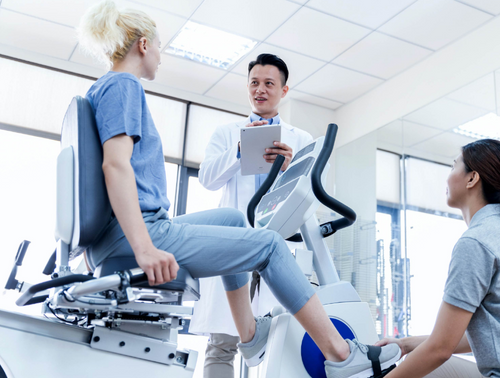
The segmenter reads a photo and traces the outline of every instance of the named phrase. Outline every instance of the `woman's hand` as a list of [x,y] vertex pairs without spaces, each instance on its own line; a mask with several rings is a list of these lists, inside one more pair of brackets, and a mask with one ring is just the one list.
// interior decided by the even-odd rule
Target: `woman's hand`
[[179,267],[173,254],[158,249],[153,246],[141,252],[136,253],[136,259],[141,269],[145,272],[148,277],[149,285],[153,286],[162,284],[176,279]]
[[410,352],[407,347],[405,341],[404,343],[404,339],[389,338],[385,338],[373,344],[376,346],[380,346],[381,347],[390,344],[394,343],[398,345],[400,347],[401,351],[401,357],[402,357]]

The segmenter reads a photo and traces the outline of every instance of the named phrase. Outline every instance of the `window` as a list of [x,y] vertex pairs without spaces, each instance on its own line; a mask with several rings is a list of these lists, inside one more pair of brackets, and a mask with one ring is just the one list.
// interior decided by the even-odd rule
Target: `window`
[[407,199],[407,204],[413,208],[426,209],[446,214],[461,216],[460,210],[451,208],[447,205],[446,188],[446,180],[452,167],[445,165],[411,157],[406,157],[406,167],[407,183],[406,187]]
[[211,191],[204,188],[199,182],[198,177],[189,177],[188,187],[187,202],[186,213],[188,214],[201,211],[218,208],[222,193],[222,189],[215,191]]
[[162,141],[163,152],[168,162],[180,164],[182,162],[182,158],[184,139],[184,130],[187,104],[185,103],[147,94],[146,96],[148,105],[153,119]]
[[400,204],[400,155],[384,151],[377,150],[376,157],[377,160],[376,165],[376,192],[377,200],[380,201],[396,204]]
[[[441,303],[451,255],[454,245],[466,229],[459,210],[451,208],[446,204],[446,180],[450,170],[449,166],[412,157],[377,151],[377,197],[378,201],[377,224],[377,248],[378,252],[377,275],[377,301],[380,315],[377,324],[382,335],[397,336],[429,334],[432,330]],[[404,187],[405,198],[399,194],[399,187]]]
[[410,264],[411,283],[410,288],[411,310],[411,319],[409,323],[409,335],[426,335],[431,333],[435,322],[442,299],[453,247],[467,227],[463,220],[445,217],[438,215],[408,209],[406,214],[407,230],[407,253]]
[[[0,228],[2,236],[0,240],[0,294],[12,267],[19,244],[25,239],[31,241],[22,267],[19,271],[18,279],[25,280],[31,284],[47,280],[42,271],[48,259],[55,248],[54,229],[55,225],[56,197],[56,163],[60,148],[58,141],[31,136],[0,130],[0,176],[1,180],[0,191]],[[6,307],[20,311],[14,304],[17,295],[12,290],[0,296],[0,307]],[[31,313],[40,314],[40,308],[36,306],[22,308]]]
[[174,215],[175,202],[176,198],[176,194],[178,182],[177,180],[178,176],[178,165],[170,163],[165,163],[166,176],[167,184],[167,197],[170,202],[170,208],[168,211],[169,216],[171,219]]
[[0,58],[0,104],[0,123],[8,124],[56,134],[60,134],[62,122],[67,109],[73,97],[77,95],[84,96],[94,81],[34,66]]
[[218,126],[225,125],[233,122],[237,122],[245,119],[246,117],[239,115],[222,111],[195,105],[191,105],[189,111],[189,119],[187,132],[186,151],[185,160],[187,165],[197,168],[203,160],[206,147],[212,135]]

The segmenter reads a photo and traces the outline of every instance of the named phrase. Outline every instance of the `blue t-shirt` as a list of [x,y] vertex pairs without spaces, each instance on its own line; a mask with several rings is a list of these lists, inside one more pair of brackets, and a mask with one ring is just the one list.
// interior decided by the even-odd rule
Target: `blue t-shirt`
[[161,140],[150,113],[147,105],[144,90],[139,80],[133,74],[110,71],[94,83],[86,95],[94,111],[98,130],[102,144],[112,137],[122,134],[126,134],[134,139],[134,145],[131,162],[135,175],[141,211],[154,211],[162,207],[168,210],[170,206],[166,193],[166,175]]

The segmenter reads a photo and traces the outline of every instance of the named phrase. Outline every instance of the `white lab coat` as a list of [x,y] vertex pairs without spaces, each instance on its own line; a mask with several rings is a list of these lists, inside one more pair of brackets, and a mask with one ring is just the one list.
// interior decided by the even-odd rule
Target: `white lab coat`
[[[212,136],[206,150],[205,158],[200,168],[199,175],[199,181],[206,188],[210,190],[216,190],[223,188],[222,196],[219,207],[226,207],[237,208],[246,215],[247,204],[255,193],[255,175],[242,176],[240,170],[240,161],[237,157],[241,129],[251,122],[249,116],[246,120],[218,127]],[[221,277],[201,278],[200,283],[201,300],[195,303],[195,309],[189,331],[197,334],[221,333],[238,336],[223,286]],[[282,130],[281,141],[285,143],[292,148],[294,154],[314,140],[309,133],[281,121]],[[262,315],[267,313],[278,303],[263,280],[261,280],[260,295],[257,301],[257,294],[254,300],[253,307],[255,315]]]

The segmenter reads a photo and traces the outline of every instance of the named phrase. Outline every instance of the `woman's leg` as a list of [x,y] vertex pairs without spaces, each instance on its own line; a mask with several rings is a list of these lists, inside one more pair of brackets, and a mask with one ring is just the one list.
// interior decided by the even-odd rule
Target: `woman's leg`
[[[294,316],[309,334],[321,351],[327,360],[336,362],[345,360],[349,355],[349,346],[338,332],[329,319],[318,297],[315,293],[298,312]],[[242,342],[246,343],[252,340],[255,334],[255,322],[251,310],[249,296],[248,294],[249,290],[248,283],[244,286],[234,291],[227,291],[227,295],[233,318]]]
[[172,222],[176,224],[207,225],[235,227],[246,227],[246,220],[244,214],[237,209],[229,208],[216,208],[218,209],[213,209],[190,214],[182,215],[172,218]]
[[[210,337],[208,341],[205,353],[205,357],[203,373],[204,378],[234,378],[234,360],[238,353],[238,349],[237,345],[240,341],[239,337],[224,333],[210,333]],[[235,227],[246,227],[246,221],[242,213],[237,210],[229,208],[216,209],[197,213],[178,216],[172,219],[173,223],[182,224],[184,223],[196,225],[217,225]],[[204,293],[203,287],[205,279],[200,279],[200,287],[202,295],[201,301],[209,302],[214,301],[220,301],[222,298],[213,297],[215,292]],[[208,319],[213,319],[213,315],[198,313],[200,308],[195,307],[195,316],[200,317],[208,316]],[[226,304],[224,311],[228,311],[220,314],[221,319],[229,320],[230,314]],[[211,279],[220,280],[220,277],[215,277]],[[229,332],[232,327],[225,328]],[[221,291],[218,295],[224,295]],[[212,328],[204,328],[205,331]],[[213,294],[206,297],[204,297],[208,294]],[[216,325],[213,329],[217,329]]]
[[[217,209],[211,211],[187,215],[172,221],[159,214],[144,219],[156,247],[174,254],[179,265],[189,271],[193,277],[223,276],[223,283],[231,298],[233,314],[239,331],[249,330],[250,334],[255,332],[255,322],[251,311],[248,291],[249,271],[258,270],[275,296],[290,313],[296,316],[313,338],[327,358],[341,357],[346,345],[326,315],[318,299],[314,296],[314,290],[298,266],[281,236],[273,231],[248,229],[241,213],[233,209]],[[125,238],[122,236],[117,240],[112,241],[115,246],[114,257],[133,254]],[[316,323],[306,320],[316,318]],[[234,227],[220,226],[223,223]],[[199,225],[207,222],[213,225]],[[328,336],[331,340],[325,341]]]
[[322,352],[326,360],[335,362],[344,361],[350,355],[350,350],[348,345],[333,325],[325,311],[317,295],[315,293],[310,299],[295,315],[295,317],[311,337]]
[[[275,296],[297,319],[311,336],[327,359],[334,361],[344,360],[349,355],[349,347],[330,321],[314,291],[298,266],[281,236],[271,231],[264,230],[244,229],[244,220],[239,212],[232,209],[216,209],[216,210],[174,218],[171,233],[178,225],[177,236],[183,235],[183,247],[188,249],[196,243],[196,249],[203,245],[206,251],[200,251],[194,255],[198,257],[197,262],[204,261],[205,273],[193,273],[195,262],[190,259],[185,260],[175,252],[176,243],[164,248],[175,255],[180,266],[185,266],[194,276],[210,275],[209,270],[214,269],[218,270],[217,274],[247,272],[254,269],[259,271]],[[252,339],[255,332],[255,323],[250,304],[247,273],[234,275],[226,274],[223,278],[233,318],[243,343]],[[239,228],[216,227],[212,226],[204,227],[200,224],[232,225]],[[211,267],[210,260],[217,260],[221,266]],[[202,258],[209,252],[211,258]],[[226,270],[220,269],[225,266]]]
[[249,293],[249,283],[240,288],[232,291],[226,291],[226,293],[231,311],[241,342],[246,343],[253,339],[255,332],[255,322],[251,308],[251,305]]

